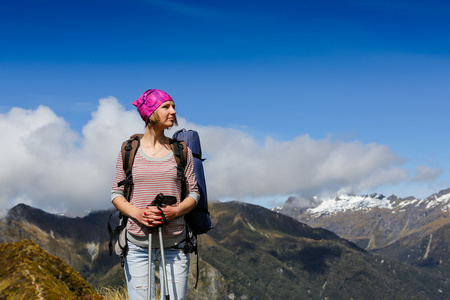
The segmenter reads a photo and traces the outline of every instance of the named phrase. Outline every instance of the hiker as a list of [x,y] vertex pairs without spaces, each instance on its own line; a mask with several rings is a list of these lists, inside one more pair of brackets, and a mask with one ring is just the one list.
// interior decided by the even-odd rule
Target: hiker
[[[189,253],[183,250],[186,233],[186,226],[184,216],[196,206],[200,196],[194,171],[192,150],[187,149],[187,162],[184,172],[186,179],[186,196],[181,200],[182,187],[177,177],[177,164],[171,146],[171,140],[165,136],[165,130],[177,124],[174,100],[164,91],[153,89],[149,89],[133,102],[145,123],[145,132],[140,141],[140,146],[135,155],[132,172],[134,185],[129,201],[125,198],[123,186],[118,187],[118,183],[126,179],[123,164],[122,156],[120,152],[117,160],[116,173],[111,194],[112,203],[123,214],[128,216],[127,233],[128,252],[125,258],[125,273],[129,297],[131,300],[140,299],[147,299],[148,284],[151,280],[152,299],[155,299],[155,264],[157,260],[160,264],[161,298],[165,295],[162,275],[161,256],[159,240],[156,229],[161,225],[163,237],[165,259],[169,289],[170,299],[185,299],[189,272]],[[163,207],[159,210],[153,202],[159,193],[176,197],[176,204]],[[149,257],[152,261],[151,265],[153,277],[149,279]],[[149,233],[152,250],[149,255]]]

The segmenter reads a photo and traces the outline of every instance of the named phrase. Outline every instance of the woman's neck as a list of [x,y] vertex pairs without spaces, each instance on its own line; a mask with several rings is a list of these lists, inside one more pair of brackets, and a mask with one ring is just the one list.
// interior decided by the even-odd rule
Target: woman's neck
[[166,155],[170,150],[169,139],[164,134],[164,130],[156,130],[151,127],[147,127],[143,137],[141,140],[141,146],[144,152],[148,155],[153,157],[157,157]]
[[143,138],[148,144],[152,145],[163,144],[165,143],[167,138],[166,137],[164,134],[164,130],[160,130],[156,129],[153,127],[146,127],[146,129]]

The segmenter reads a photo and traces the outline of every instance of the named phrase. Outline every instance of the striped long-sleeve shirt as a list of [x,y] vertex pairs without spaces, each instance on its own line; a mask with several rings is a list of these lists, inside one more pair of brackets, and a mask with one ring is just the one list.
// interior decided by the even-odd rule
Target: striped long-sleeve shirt
[[[149,205],[152,205],[155,198],[159,193],[177,197],[177,203],[173,205],[178,206],[181,200],[181,183],[177,176],[177,164],[173,152],[159,158],[154,158],[147,155],[140,147],[136,153],[132,171],[134,186],[130,201],[131,204],[138,208],[144,208]],[[185,170],[187,193],[186,197],[192,197],[197,203],[200,197],[194,171],[194,166],[192,152],[188,147],[187,156],[187,164]],[[123,168],[122,156],[120,152],[117,159],[116,173],[111,193],[111,200],[113,200],[118,196],[123,196],[123,186],[118,188],[117,183],[125,179],[125,174]],[[168,238],[181,234],[184,230],[185,226],[184,217],[184,216],[171,220],[168,224],[163,226],[163,235]],[[146,236],[147,227],[141,224],[133,218],[129,218],[127,226],[128,233],[138,238]]]

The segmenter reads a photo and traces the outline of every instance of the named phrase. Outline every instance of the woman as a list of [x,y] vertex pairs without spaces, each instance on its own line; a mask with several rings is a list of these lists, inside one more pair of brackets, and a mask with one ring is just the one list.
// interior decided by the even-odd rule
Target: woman
[[[184,199],[181,199],[181,183],[177,176],[177,164],[170,145],[170,139],[164,135],[164,130],[176,124],[176,114],[174,101],[168,94],[161,90],[151,89],[143,93],[134,103],[146,125],[144,134],[140,143],[140,147],[136,153],[132,172],[134,185],[132,194],[129,203],[125,198],[123,192],[123,186],[118,188],[117,183],[125,179],[121,153],[117,158],[116,174],[111,194],[111,198],[114,205],[119,211],[128,216],[127,233],[127,241],[129,249],[125,261],[125,272],[130,300],[141,299],[147,299],[148,271],[148,233],[158,226],[162,226],[165,257],[170,299],[185,299],[189,270],[189,254],[183,251],[184,242],[186,234],[184,215],[194,208],[199,198],[199,194],[193,166],[193,157],[189,147],[187,154],[187,164],[185,170],[187,195],[183,195]],[[176,196],[177,200],[176,204],[161,208],[162,212],[154,205],[153,201],[160,192],[165,195]],[[152,237],[152,274],[155,274],[155,261],[162,261],[156,229]],[[152,300],[155,294],[155,280],[154,275],[151,279]],[[161,283],[161,300],[164,294],[164,285]],[[163,214],[168,222],[163,226]],[[162,282],[162,267],[160,263],[160,277]]]

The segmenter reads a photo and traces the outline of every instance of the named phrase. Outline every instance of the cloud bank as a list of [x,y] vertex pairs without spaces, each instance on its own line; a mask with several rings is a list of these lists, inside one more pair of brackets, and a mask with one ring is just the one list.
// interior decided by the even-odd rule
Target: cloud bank
[[[114,97],[99,99],[99,104],[91,119],[83,128],[81,133],[74,131],[62,117],[56,115],[49,107],[41,106],[34,110],[15,108],[4,114],[0,114],[1,139],[4,143],[3,153],[0,157],[0,205],[7,210],[20,202],[55,213],[67,213],[71,215],[82,215],[88,211],[111,208],[110,192],[115,170],[115,163],[122,141],[133,133],[143,132],[144,126],[136,111],[126,111]],[[403,160],[385,145],[335,141],[329,139],[315,140],[307,135],[298,136],[292,140],[280,142],[267,137],[262,143],[243,131],[227,128],[197,126],[179,117],[179,127],[191,128],[199,131],[204,152],[209,199],[232,199],[261,198],[279,195],[311,195],[345,190],[358,191],[372,189],[384,184],[392,184],[408,180],[408,170],[402,168]],[[436,175],[436,171],[426,166],[421,166],[417,177],[428,178]]]

